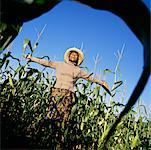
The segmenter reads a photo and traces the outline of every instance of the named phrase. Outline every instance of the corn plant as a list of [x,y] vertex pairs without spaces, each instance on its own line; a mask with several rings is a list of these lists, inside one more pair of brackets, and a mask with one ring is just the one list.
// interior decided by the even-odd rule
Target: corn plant
[[[64,149],[102,149],[104,146],[104,140],[109,130],[121,111],[125,106],[121,103],[117,102],[118,100],[114,101],[114,94],[109,104],[105,103],[107,98],[105,93],[101,92],[101,87],[96,85],[93,87],[91,82],[84,82],[83,80],[79,80],[75,86],[76,90],[76,102],[71,111],[69,123],[59,122],[53,122],[46,118],[46,112],[49,104],[51,93],[51,89],[55,82],[55,77],[45,70],[41,71],[30,66],[30,61],[23,65],[22,65],[20,60],[11,55],[11,51],[4,54],[0,59],[0,100],[1,108],[0,110],[2,122],[2,147],[9,148],[46,148],[57,149],[58,145]],[[137,112],[131,109],[118,125],[114,134],[106,145],[105,144],[106,149],[112,150],[117,149],[148,149],[151,145],[151,120],[147,116],[140,116],[136,119]],[[121,82],[115,81],[112,92],[119,88],[122,90]],[[16,61],[17,67],[12,69],[11,64],[12,60]],[[138,110],[145,107],[140,104]],[[26,40],[25,45],[30,42]],[[59,139],[63,136],[63,141]]]

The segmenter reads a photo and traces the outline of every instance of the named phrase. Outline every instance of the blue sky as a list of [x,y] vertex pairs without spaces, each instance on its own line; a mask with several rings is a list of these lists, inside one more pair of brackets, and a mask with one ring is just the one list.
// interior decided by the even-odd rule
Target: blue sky
[[[94,70],[94,63],[93,59],[98,53],[100,56],[100,62],[97,67],[97,74],[100,70],[109,69],[114,70],[117,60],[114,54],[119,50],[121,50],[124,43],[125,43],[124,55],[120,63],[120,72],[121,74],[120,79],[124,81],[124,87],[126,88],[125,99],[127,101],[139,78],[142,71],[143,65],[143,49],[141,44],[136,37],[127,26],[123,20],[109,12],[105,11],[96,10],[80,4],[73,2],[66,1],[59,4],[50,11],[39,17],[31,21],[24,23],[22,30],[13,43],[12,52],[17,57],[21,58],[22,52],[22,43],[25,38],[29,38],[33,44],[37,38],[36,35],[36,30],[40,31],[44,27],[45,23],[47,25],[43,34],[40,40],[39,45],[37,49],[34,53],[34,57],[41,57],[46,55],[50,56],[52,60],[63,61],[63,55],[67,48],[74,46],[80,48],[83,42],[83,50],[85,55],[85,59],[82,66],[87,66],[92,73]],[[151,109],[151,77],[141,97],[148,109]],[[106,80],[111,87],[113,83],[113,74],[107,74],[105,78],[101,76],[101,78]],[[32,66],[40,68],[40,66],[32,63]],[[149,1],[147,1],[149,5]]]

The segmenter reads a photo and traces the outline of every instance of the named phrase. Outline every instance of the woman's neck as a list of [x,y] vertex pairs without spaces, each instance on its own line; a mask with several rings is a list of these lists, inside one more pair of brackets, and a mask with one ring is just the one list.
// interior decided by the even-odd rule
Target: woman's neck
[[77,63],[75,62],[70,61],[67,63],[75,66],[77,66]]

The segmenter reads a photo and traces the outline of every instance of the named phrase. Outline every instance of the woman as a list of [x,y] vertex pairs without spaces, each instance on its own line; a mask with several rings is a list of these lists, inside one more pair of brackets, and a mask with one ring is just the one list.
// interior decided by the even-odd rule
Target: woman
[[58,119],[62,121],[68,121],[70,112],[75,101],[74,85],[79,78],[82,78],[98,84],[107,90],[107,91],[110,95],[109,87],[106,82],[92,77],[91,75],[84,71],[79,67],[82,62],[83,62],[84,56],[83,52],[80,49],[73,47],[68,49],[67,50],[64,55],[64,62],[57,62],[49,61],[42,59],[37,58],[30,55],[27,55],[26,58],[31,61],[34,62],[41,64],[41,65],[55,69],[56,69],[56,83],[54,87],[52,89],[52,93],[50,99],[50,103],[48,111],[47,116],[49,119],[53,119],[57,120]]

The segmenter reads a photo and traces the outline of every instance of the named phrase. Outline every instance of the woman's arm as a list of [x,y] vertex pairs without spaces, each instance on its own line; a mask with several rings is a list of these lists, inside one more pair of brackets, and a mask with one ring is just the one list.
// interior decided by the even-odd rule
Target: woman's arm
[[35,57],[30,56],[32,55],[27,55],[26,58],[31,61],[34,62],[35,62],[47,67],[56,68],[56,62],[48,61],[44,59],[40,59]]
[[87,73],[87,72],[81,70],[80,73],[79,77],[80,77],[87,80],[92,82],[95,83],[96,83],[100,85],[111,95],[109,86],[108,85],[105,81],[97,79],[97,78],[92,77],[92,75]]

